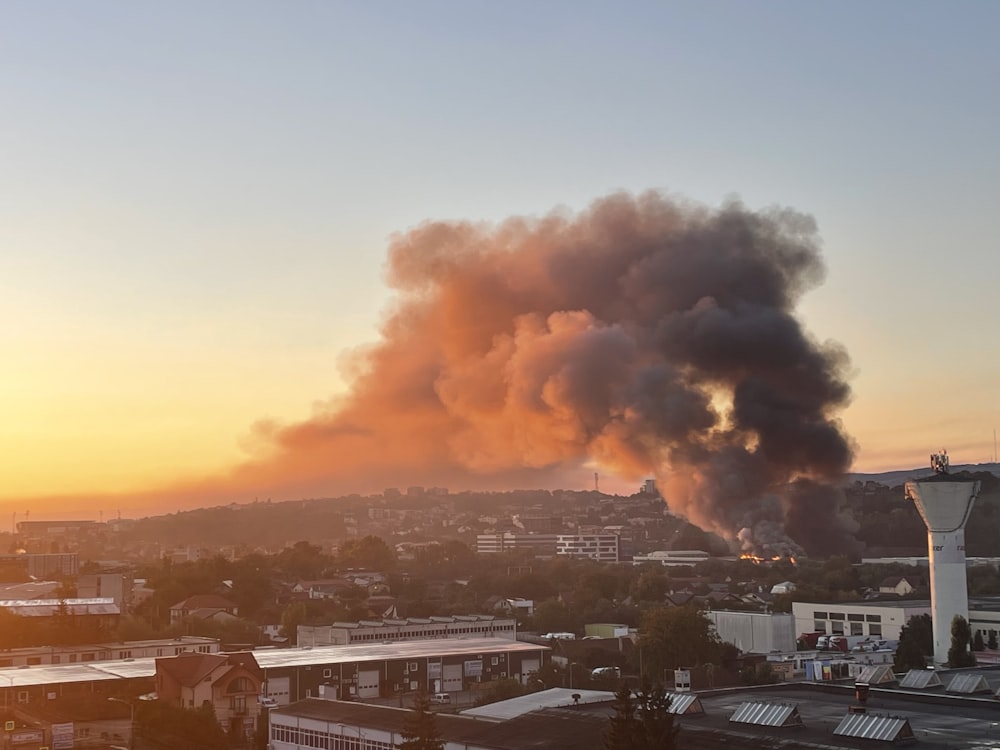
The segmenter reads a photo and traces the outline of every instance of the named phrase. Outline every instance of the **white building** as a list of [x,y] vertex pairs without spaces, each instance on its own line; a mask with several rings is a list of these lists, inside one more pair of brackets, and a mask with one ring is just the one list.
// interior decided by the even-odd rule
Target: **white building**
[[794,616],[789,613],[769,613],[715,610],[710,610],[705,613],[721,639],[736,646],[741,652],[748,653],[795,652],[797,633]]
[[556,555],[583,558],[587,558],[603,562],[619,562],[619,538],[618,534],[597,533],[593,534],[558,534],[556,538]]
[[701,550],[658,550],[645,554],[638,554],[633,556],[633,564],[638,565],[649,563],[658,563],[665,567],[682,566],[692,566],[710,559],[709,553]]
[[455,638],[500,638],[516,640],[516,618],[487,615],[456,615],[443,617],[367,620],[354,623],[341,622],[315,626],[299,625],[297,629],[297,643],[299,647],[383,643],[387,642]]
[[902,628],[911,617],[930,613],[930,602],[926,600],[903,601],[886,602],[845,602],[831,603],[793,602],[792,607],[797,633],[819,632],[840,635],[871,636],[882,639],[898,640]]

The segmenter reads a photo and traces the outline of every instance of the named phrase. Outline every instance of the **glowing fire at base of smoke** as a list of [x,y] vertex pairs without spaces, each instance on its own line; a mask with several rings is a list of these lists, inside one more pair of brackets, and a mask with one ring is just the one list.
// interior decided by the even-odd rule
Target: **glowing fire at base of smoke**
[[776,555],[769,557],[763,557],[747,553],[743,553],[739,557],[744,560],[749,560],[757,564],[769,564],[784,561],[789,561],[793,566],[797,564],[796,557],[789,555]]

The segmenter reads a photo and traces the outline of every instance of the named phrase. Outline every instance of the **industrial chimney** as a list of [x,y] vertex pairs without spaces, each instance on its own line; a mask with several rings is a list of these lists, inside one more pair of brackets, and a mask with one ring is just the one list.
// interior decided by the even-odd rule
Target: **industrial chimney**
[[954,617],[959,614],[968,621],[968,596],[964,530],[974,502],[980,491],[980,481],[956,479],[950,475],[947,452],[931,455],[931,466],[935,472],[934,476],[907,482],[905,486],[906,497],[914,502],[927,528],[935,663],[944,665],[948,660],[951,624]]

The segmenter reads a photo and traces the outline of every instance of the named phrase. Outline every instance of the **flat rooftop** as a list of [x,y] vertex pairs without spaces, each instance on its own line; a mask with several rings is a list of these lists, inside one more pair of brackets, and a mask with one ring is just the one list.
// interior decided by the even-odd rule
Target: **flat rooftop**
[[[519,642],[501,638],[451,638],[414,641],[403,641],[381,644],[346,645],[252,651],[261,668],[266,669],[324,664],[454,656],[473,656],[485,653],[533,653],[552,650],[546,646]],[[8,686],[19,687],[75,682],[98,681],[127,678],[153,677],[155,673],[155,657],[138,659],[72,664],[0,669],[0,689]]]

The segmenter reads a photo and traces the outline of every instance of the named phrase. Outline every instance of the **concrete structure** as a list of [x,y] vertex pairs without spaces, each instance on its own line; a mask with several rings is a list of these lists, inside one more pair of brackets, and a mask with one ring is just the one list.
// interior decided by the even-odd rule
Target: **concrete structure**
[[297,644],[302,647],[380,643],[417,640],[490,637],[516,640],[516,622],[514,618],[485,615],[457,615],[444,617],[368,620],[356,622],[339,622],[328,625],[309,626],[299,625],[297,629]]
[[600,533],[591,534],[558,534],[556,540],[556,555],[591,559],[602,562],[619,562],[619,538],[618,534]]
[[692,566],[710,559],[710,553],[700,550],[658,550],[644,554],[635,554],[632,559],[634,565],[640,565],[648,563],[657,563],[665,567],[686,566]]
[[169,656],[189,651],[201,653],[217,653],[219,649],[218,639],[196,636],[184,636],[179,638],[159,639],[65,646],[42,646],[0,650],[0,668],[85,663]]
[[97,573],[81,575],[77,580],[77,593],[80,598],[96,598],[109,597],[113,599],[123,613],[131,609],[133,582],[131,577],[120,573]]
[[794,615],[787,613],[768,613],[718,610],[709,610],[704,613],[712,623],[721,640],[735,645],[741,652],[748,653],[795,652],[797,634]]
[[[260,695],[280,705],[324,694],[360,700],[375,698],[399,698],[420,688],[432,693],[470,690],[488,682],[509,678],[526,683],[531,675],[550,661],[550,647],[497,638],[477,638],[306,648],[262,650],[253,654],[264,675]],[[154,691],[157,663],[169,660],[143,659],[0,670],[0,703],[29,705],[81,694],[119,695],[125,690],[132,694]]]
[[845,602],[830,603],[792,602],[796,634],[818,632],[830,635],[869,636],[875,639],[898,640],[902,628],[911,617],[930,613],[930,602],[926,600],[903,600],[899,601]]
[[942,471],[931,478],[906,482],[906,494],[915,504],[928,530],[929,565],[934,643],[934,661],[942,665],[948,661],[951,624],[954,617],[959,616],[969,620],[969,608],[966,569],[964,528],[980,488],[980,482],[954,479]]
[[0,565],[12,565],[23,568],[34,579],[45,579],[55,576],[64,576],[69,577],[76,576],[79,571],[79,558],[77,553],[25,553],[21,554],[0,555]]

